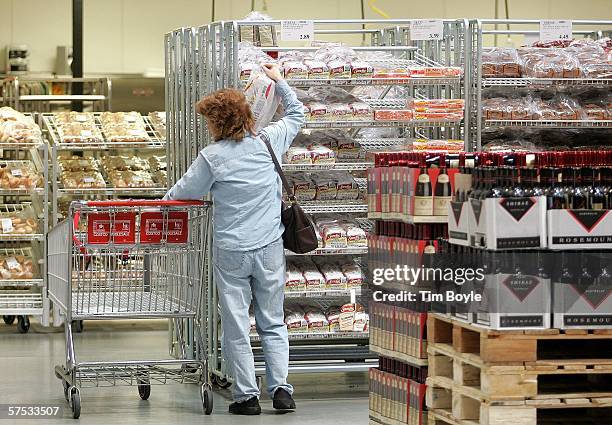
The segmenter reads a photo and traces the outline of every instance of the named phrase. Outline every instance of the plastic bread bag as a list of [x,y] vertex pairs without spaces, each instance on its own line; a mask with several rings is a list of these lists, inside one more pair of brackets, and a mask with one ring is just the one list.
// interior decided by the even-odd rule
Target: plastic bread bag
[[350,62],[351,74],[351,78],[371,78],[375,69],[365,60],[355,59]]
[[330,70],[326,63],[322,61],[314,60],[305,60],[303,64],[307,67],[308,73],[308,78],[313,79],[330,79]]
[[166,187],[168,182],[167,177],[167,171],[165,170],[156,170],[158,171],[153,171],[151,174],[152,178],[155,183],[157,187]]
[[107,173],[112,187],[119,188],[151,188],[156,187],[151,175],[148,171],[133,171],[129,170],[121,171],[114,170]]
[[297,310],[290,310],[286,311],[285,318],[285,322],[287,329],[289,333],[306,333],[308,330],[308,324],[306,320],[302,311],[295,309]]
[[323,312],[319,310],[310,309],[306,312],[304,317],[308,325],[309,332],[318,333],[325,333],[329,332],[329,323],[326,316]]
[[93,170],[88,171],[61,172],[60,181],[64,189],[82,189],[105,188],[106,184],[103,177],[99,171]]
[[26,206],[17,205],[14,210],[9,204],[7,211],[0,210],[0,234],[13,234],[17,235],[26,234],[32,234],[37,233],[39,229],[38,222],[36,218],[36,213],[31,205],[24,205]]
[[352,94],[345,90],[339,87],[335,87],[312,87],[308,90],[308,94],[312,97],[320,101],[328,104],[339,103],[344,104],[348,104],[356,102],[361,102],[361,100]]
[[310,153],[312,160],[312,164],[331,164],[335,163],[336,159],[336,155],[334,151],[327,147],[315,145],[310,147]]
[[153,155],[148,158],[149,165],[151,169],[155,171],[160,170],[167,170],[167,159],[165,155]]
[[318,201],[322,201],[335,200],[337,193],[337,188],[336,183],[333,177],[329,173],[323,174],[318,174],[314,173],[311,177],[315,187],[316,193],[315,199]]
[[37,273],[36,267],[33,258],[28,256],[8,254],[0,255],[0,279],[5,280],[24,280],[33,279]]
[[95,158],[87,157],[72,156],[68,158],[64,157],[59,157],[58,160],[60,172],[66,172],[89,171],[94,171],[98,169],[98,165]]
[[361,145],[344,131],[339,129],[335,130],[330,130],[328,134],[335,139],[335,142],[337,146],[337,158],[344,161],[351,160],[357,160],[362,156]]
[[312,103],[305,104],[309,111],[310,120],[315,121],[324,121],[329,119],[330,117],[328,106],[323,103],[319,102],[312,102]]
[[482,53],[482,76],[486,78],[519,78],[522,74],[522,62],[518,54],[516,49],[510,48],[497,48],[485,49]]
[[523,48],[518,50],[524,64],[524,75],[528,77],[539,78],[578,78],[581,76],[580,65],[576,57],[564,51],[564,49],[552,48]]
[[301,291],[305,290],[306,286],[306,281],[302,273],[296,266],[292,264],[288,264],[286,269],[285,276],[285,287],[286,291]]
[[6,161],[0,164],[0,187],[4,189],[34,189],[42,186],[42,177],[39,172],[37,172],[32,162],[28,161]]
[[340,330],[339,323],[340,314],[341,314],[340,306],[330,306],[326,313],[326,317],[328,321],[329,325],[329,332],[337,332]]
[[355,200],[359,198],[359,188],[354,178],[347,172],[337,171],[331,173],[331,177],[334,181],[336,185],[336,200]]
[[298,201],[313,201],[316,197],[316,189],[314,184],[309,175],[302,174],[294,176],[292,180],[294,195]]
[[350,263],[344,263],[339,266],[346,278],[348,288],[360,286],[364,283],[365,276],[360,266],[352,262]]
[[367,103],[363,102],[354,102],[348,105],[351,111],[351,117],[353,120],[362,121],[372,120],[373,116],[373,112],[371,107]]
[[337,266],[328,264],[321,265],[321,271],[325,279],[325,285],[326,289],[337,290],[341,290],[347,288],[346,276],[341,272]]
[[365,231],[358,224],[354,222],[343,222],[342,226],[346,233],[347,245],[348,247],[357,248],[367,247],[367,235]]
[[301,62],[292,61],[284,62],[281,67],[281,71],[286,79],[304,79],[308,78],[308,68]]
[[321,230],[321,235],[325,248],[338,248],[340,249],[347,248],[347,236],[346,231],[341,225],[337,224],[327,224],[323,225],[318,225]]
[[285,163],[290,164],[312,164],[312,157],[311,152],[308,148],[299,146],[295,147],[291,146],[287,151],[285,155]]
[[346,121],[353,118],[352,110],[347,104],[341,103],[334,103],[329,105],[328,104],[329,119],[332,121]]
[[99,119],[102,125],[109,126],[123,126],[136,125],[144,128],[144,121],[142,117],[139,112],[133,111],[128,112],[102,112]]
[[302,268],[302,273],[306,283],[306,289],[313,290],[319,290],[325,288],[325,279],[321,272],[318,270],[314,264],[310,265],[307,265]]
[[22,120],[14,120],[0,121],[0,143],[42,143],[42,134],[39,127],[32,121],[32,122],[26,119]]
[[269,124],[277,108],[280,103],[280,99],[275,94],[275,83],[260,70],[252,73],[244,89],[244,93],[252,111],[255,121],[255,132],[259,132],[263,128]]
[[335,136],[335,130],[315,130],[310,133],[309,138],[309,142],[308,147],[318,146],[322,146],[328,148],[337,153],[338,147],[337,139]]

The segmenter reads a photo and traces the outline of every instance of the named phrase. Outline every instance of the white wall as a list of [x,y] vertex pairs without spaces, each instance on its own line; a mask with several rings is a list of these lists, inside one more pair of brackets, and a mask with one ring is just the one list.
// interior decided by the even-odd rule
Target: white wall
[[[140,73],[150,69],[163,69],[163,33],[181,26],[190,26],[208,23],[211,18],[211,0],[84,0],[84,67],[86,73]],[[49,72],[54,66],[56,45],[71,45],[71,0],[0,0],[0,50],[8,43],[28,44],[31,51],[31,69],[36,72]],[[494,0],[379,0],[374,3],[393,18],[445,17],[452,18],[478,17],[494,18]],[[509,0],[510,18],[531,18],[612,19],[612,0]],[[256,8],[267,6],[267,13],[276,18],[360,18],[360,0],[256,0]],[[251,0],[216,0],[216,20],[241,18],[250,11]],[[366,17],[379,18],[366,4]],[[500,18],[505,16],[500,4]],[[0,63],[4,67],[4,56]]]

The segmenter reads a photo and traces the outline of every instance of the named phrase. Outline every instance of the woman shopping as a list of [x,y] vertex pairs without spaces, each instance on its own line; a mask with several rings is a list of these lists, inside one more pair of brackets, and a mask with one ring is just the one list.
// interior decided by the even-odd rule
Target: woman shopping
[[[252,302],[257,327],[265,357],[267,389],[275,409],[282,411],[294,410],[293,389],[287,382],[289,354],[288,334],[284,321],[285,260],[282,236],[284,230],[281,221],[281,182],[267,148],[262,138],[254,134],[254,119],[243,92],[232,89],[223,89],[203,98],[197,105],[197,109],[204,117],[215,142],[203,149],[185,174],[166,195],[165,199],[181,200],[200,199],[210,191],[214,204],[214,269],[221,309],[223,332],[223,351],[234,379],[233,390],[234,401],[229,408],[230,413],[245,415],[260,415],[259,395],[249,334],[249,308]],[[262,137],[267,137],[278,159],[286,152],[304,122],[303,106],[281,75],[277,65],[264,65],[263,69],[267,76],[276,82],[276,92],[281,98],[285,113],[282,119],[264,128]]]

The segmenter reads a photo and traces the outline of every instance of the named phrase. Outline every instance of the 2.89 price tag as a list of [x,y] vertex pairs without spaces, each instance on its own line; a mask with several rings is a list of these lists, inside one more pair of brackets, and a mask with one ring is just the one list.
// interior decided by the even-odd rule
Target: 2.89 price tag
[[312,20],[281,20],[281,41],[306,41],[311,42],[314,38],[314,24]]
[[410,36],[411,40],[441,40],[443,37],[443,20],[424,20],[412,20],[410,27]]
[[540,41],[545,42],[559,40],[568,40],[572,39],[572,21],[568,20],[541,20],[540,23]]

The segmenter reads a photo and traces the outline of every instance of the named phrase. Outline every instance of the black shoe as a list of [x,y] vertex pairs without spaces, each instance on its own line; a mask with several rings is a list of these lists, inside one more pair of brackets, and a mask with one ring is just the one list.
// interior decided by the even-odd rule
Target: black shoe
[[257,397],[253,397],[249,399],[240,403],[236,402],[230,404],[229,409],[229,413],[240,415],[259,415],[261,412],[261,408]]
[[273,407],[278,410],[285,411],[291,411],[296,409],[296,405],[291,395],[284,388],[280,388],[274,393],[273,402]]

